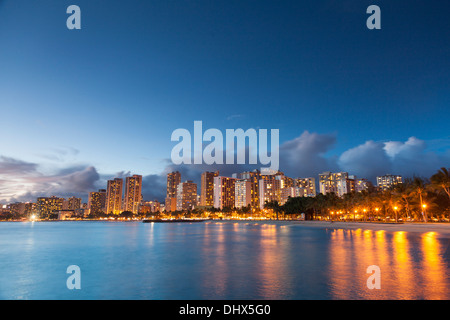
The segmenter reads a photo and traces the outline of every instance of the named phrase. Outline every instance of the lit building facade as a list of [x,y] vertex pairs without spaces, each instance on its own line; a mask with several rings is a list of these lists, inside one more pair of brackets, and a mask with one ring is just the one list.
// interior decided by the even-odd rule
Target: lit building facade
[[62,210],[64,198],[61,198],[53,196],[51,197],[41,197],[37,198],[37,214],[38,212],[40,218],[43,219],[48,218],[50,214],[55,214],[59,211]]
[[177,171],[166,174],[168,175],[167,176],[167,189],[166,193],[165,210],[168,211],[176,211],[177,201],[177,188],[181,181],[181,174]]
[[81,207],[81,198],[71,197],[69,198],[63,202],[63,210],[79,210]]
[[282,180],[274,175],[262,175],[259,181],[259,205],[260,209],[264,209],[264,206],[266,202],[278,201],[279,204],[281,201],[281,182]]
[[373,184],[369,181],[366,179],[355,179],[355,192],[370,191],[373,189]]
[[246,207],[251,204],[252,200],[252,185],[251,181],[244,179],[239,179],[235,181],[235,207],[238,208]]
[[235,205],[235,185],[236,179],[229,177],[217,176],[219,177],[214,177],[214,208],[224,209],[222,208],[227,207],[233,208]]
[[252,171],[244,172],[240,174],[240,178],[249,181],[251,184],[251,206],[255,208],[258,208],[260,204],[259,203],[259,181],[261,178],[261,173],[259,170],[256,170]]
[[297,189],[299,188],[295,187],[285,187],[280,190],[280,205],[284,205],[289,199],[290,198],[296,197],[298,192]]
[[30,203],[16,202],[18,203],[13,203],[9,205],[9,212],[15,216],[19,216],[23,217],[26,216],[30,216],[32,213],[33,206],[35,205],[34,203]]
[[119,178],[115,178],[114,180],[108,180],[107,185],[107,214],[120,214],[122,211],[122,203],[123,183],[123,179]]
[[90,192],[88,198],[88,206],[89,214],[95,215],[96,214],[101,214],[106,212],[106,191],[105,189],[101,189],[97,192]]
[[156,201],[142,201],[139,207],[139,213],[144,214],[160,212],[161,211],[161,207],[159,202],[155,200]]
[[220,175],[218,171],[215,172],[203,172],[201,176],[201,185],[200,202],[200,206],[213,206],[214,204],[214,178]]
[[403,183],[402,178],[402,176],[398,175],[392,175],[388,174],[386,175],[377,177],[377,186],[379,190],[384,191],[389,189],[399,184]]
[[137,214],[139,209],[139,205],[141,201],[142,187],[142,175],[132,175],[134,176],[127,177],[125,181],[125,186],[124,207],[124,211],[128,211],[134,213],[132,214]]
[[296,192],[296,196],[301,197],[315,197],[316,195],[316,187],[315,178],[310,177],[308,178],[299,178],[295,179]]
[[185,211],[194,209],[197,204],[197,184],[192,182],[193,181],[187,181],[182,183],[181,182],[178,186],[177,193],[177,203],[176,207],[177,211]]
[[347,172],[332,173],[333,172],[325,172],[319,175],[319,189],[322,194],[334,193],[339,196],[348,193],[351,188],[351,185],[348,185],[347,180],[349,176]]

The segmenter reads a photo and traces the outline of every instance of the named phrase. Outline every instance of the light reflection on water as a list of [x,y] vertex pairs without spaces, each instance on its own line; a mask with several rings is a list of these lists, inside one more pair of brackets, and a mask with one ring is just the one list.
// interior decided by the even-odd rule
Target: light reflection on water
[[[432,232],[419,235],[414,235],[401,231],[390,233],[384,231],[360,230],[341,230],[331,230],[330,246],[329,250],[330,256],[330,275],[331,297],[335,299],[448,299],[450,295],[448,270],[449,265],[444,256],[441,242],[437,239],[437,234]],[[371,265],[378,265],[381,270],[381,290],[371,290],[367,288],[366,283],[367,279],[370,274],[366,274],[366,268]]]
[[[183,224],[145,224],[137,222],[54,222],[50,223],[0,223],[0,299],[450,299],[449,256],[444,254],[449,241],[432,232],[421,234],[365,230],[322,229],[281,222],[262,223],[254,222],[214,222]],[[82,271],[82,290],[73,291],[66,289],[66,267],[72,264],[79,265]],[[372,264],[381,268],[381,290],[368,290],[366,283],[369,276],[365,271]]]

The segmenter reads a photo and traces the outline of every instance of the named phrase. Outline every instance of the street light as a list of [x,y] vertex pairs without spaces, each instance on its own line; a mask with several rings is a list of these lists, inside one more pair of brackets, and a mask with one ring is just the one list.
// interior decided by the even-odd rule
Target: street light
[[424,218],[425,222],[427,222],[426,214],[426,210],[425,212],[427,206],[426,204],[422,204],[422,208],[423,208],[422,214]]
[[395,213],[395,217],[396,223],[398,222],[397,213],[398,208],[396,205],[394,208]]

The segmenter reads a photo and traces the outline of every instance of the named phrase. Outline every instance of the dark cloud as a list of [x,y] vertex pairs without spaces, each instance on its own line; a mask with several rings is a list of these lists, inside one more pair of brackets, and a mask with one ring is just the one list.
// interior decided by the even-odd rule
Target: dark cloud
[[157,200],[163,203],[166,195],[166,175],[160,174],[161,175],[154,174],[148,175],[143,177],[142,185],[143,183],[142,191],[143,199],[148,201],[153,200]]
[[437,171],[442,166],[448,167],[450,163],[450,152],[440,153],[428,150],[426,142],[411,136],[406,142],[397,141],[379,142],[370,141],[342,153],[339,159],[339,165],[342,170],[352,173],[362,178],[367,178],[374,182],[377,175],[383,175],[388,173],[401,175],[405,177],[420,176],[429,177]]
[[35,201],[38,196],[75,196],[83,198],[83,200],[87,200],[87,193],[96,189],[96,183],[99,179],[99,175],[94,167],[90,166],[75,166],[62,169],[51,175],[44,174],[39,171],[37,165],[10,158],[1,157],[0,166],[0,175],[2,182],[2,191],[0,195],[0,200],[4,201]]
[[336,137],[332,134],[324,134],[310,133],[306,130],[298,137],[284,143],[280,146],[280,170],[284,172],[286,175],[294,177],[313,177],[324,171],[333,171],[337,169],[336,160],[332,157],[326,157],[325,154],[333,148],[336,142]]
[[393,171],[405,176],[418,176],[429,177],[442,167],[450,167],[450,149],[443,153],[439,153],[429,150],[426,141],[411,136],[406,142],[393,141],[385,143],[385,149],[387,154],[390,158],[392,165]]
[[36,171],[37,167],[37,164],[33,163],[26,162],[12,158],[8,157],[0,156],[0,175],[8,175],[10,174],[19,175],[31,173]]
[[392,164],[384,149],[384,144],[382,143],[371,141],[367,141],[366,143],[346,151],[339,157],[338,163],[341,170],[348,172],[362,178],[366,178],[374,182],[377,176],[383,175],[391,172]]

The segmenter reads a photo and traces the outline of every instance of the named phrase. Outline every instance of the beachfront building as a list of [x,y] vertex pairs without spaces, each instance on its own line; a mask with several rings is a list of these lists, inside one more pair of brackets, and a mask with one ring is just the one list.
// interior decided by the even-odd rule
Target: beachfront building
[[397,185],[402,183],[402,176],[398,175],[385,174],[387,175],[377,177],[377,186],[379,190],[384,191],[389,189]]
[[122,211],[122,203],[123,183],[123,179],[119,178],[115,178],[114,180],[108,180],[107,183],[107,198],[106,200],[107,214],[114,214],[119,215]]
[[237,179],[230,177],[219,176],[214,178],[214,208],[222,209],[225,207],[234,208],[235,204],[235,183]]
[[186,181],[178,185],[177,191],[177,195],[176,210],[179,211],[184,211],[193,210],[197,204],[197,184],[190,181]]

